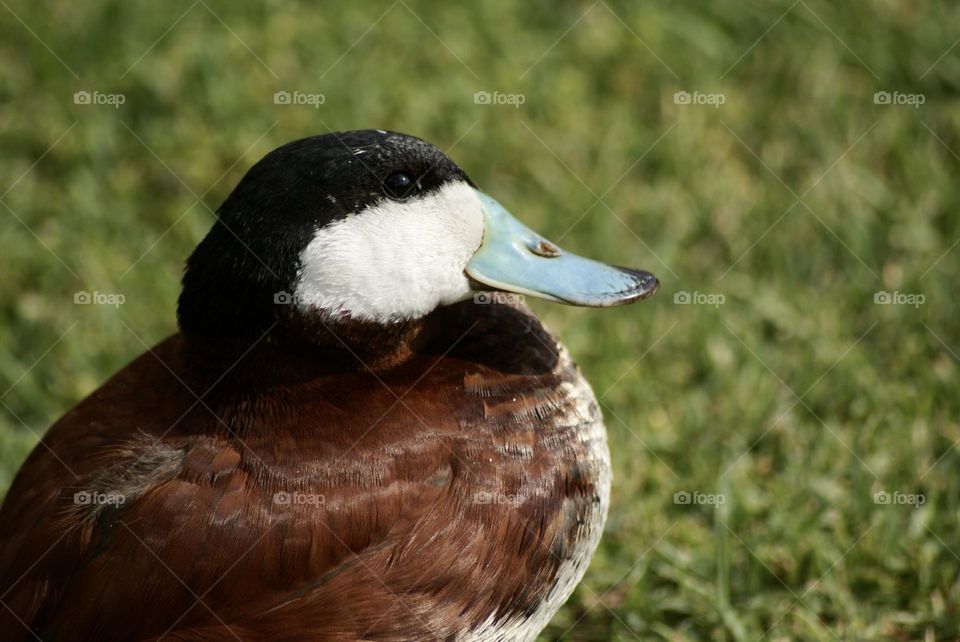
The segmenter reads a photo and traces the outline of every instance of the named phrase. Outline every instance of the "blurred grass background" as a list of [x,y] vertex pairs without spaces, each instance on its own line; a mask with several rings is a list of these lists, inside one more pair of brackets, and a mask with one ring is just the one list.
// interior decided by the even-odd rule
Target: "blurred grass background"
[[[657,297],[636,307],[595,312],[535,303],[537,310],[568,344],[603,401],[616,476],[607,533],[583,583],[543,636],[543,640],[946,640],[960,635],[960,509],[957,285],[960,45],[960,7],[949,2],[690,1],[442,4],[417,0],[347,3],[197,1],[53,3],[5,0],[0,12],[0,240],[5,254],[0,294],[0,495],[46,427],[144,348],[175,331],[174,307],[184,258],[209,228],[216,208],[254,160],[284,141],[330,130],[378,127],[416,134],[444,148],[484,188],[532,226],[571,250],[656,272],[664,285]],[[74,305],[75,292],[123,293],[123,306]],[[274,104],[276,91],[324,94],[321,107]],[[124,94],[121,106],[74,104],[75,91]],[[522,106],[474,104],[477,91],[523,94]],[[676,492],[724,494],[722,507],[674,503]],[[921,107],[874,103],[876,91],[924,95]],[[723,105],[676,104],[677,91],[723,94]],[[923,305],[876,305],[880,291],[924,295]],[[921,507],[875,503],[878,492],[924,495]],[[723,295],[722,305],[674,304],[680,292]]]

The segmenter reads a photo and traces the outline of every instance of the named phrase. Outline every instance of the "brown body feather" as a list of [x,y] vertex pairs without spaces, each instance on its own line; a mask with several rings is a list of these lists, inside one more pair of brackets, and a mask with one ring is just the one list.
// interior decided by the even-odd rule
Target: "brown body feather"
[[[344,352],[335,357],[267,338],[254,346],[212,348],[178,333],[141,356],[60,419],[30,456],[16,478],[0,516],[0,640],[256,639],[345,641],[380,640],[526,639],[542,627],[578,581],[597,542],[606,509],[609,475],[604,434],[597,405],[574,364],[534,316],[523,308],[465,303],[433,312],[397,363],[371,371]],[[76,503],[75,493],[122,496],[123,504]]]

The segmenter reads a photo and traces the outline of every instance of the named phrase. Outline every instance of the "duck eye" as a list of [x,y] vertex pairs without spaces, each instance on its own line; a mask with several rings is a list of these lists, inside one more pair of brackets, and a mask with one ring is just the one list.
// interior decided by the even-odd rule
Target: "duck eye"
[[385,190],[390,197],[397,198],[404,198],[410,195],[414,191],[415,183],[407,173],[403,172],[394,172],[386,177],[383,183]]

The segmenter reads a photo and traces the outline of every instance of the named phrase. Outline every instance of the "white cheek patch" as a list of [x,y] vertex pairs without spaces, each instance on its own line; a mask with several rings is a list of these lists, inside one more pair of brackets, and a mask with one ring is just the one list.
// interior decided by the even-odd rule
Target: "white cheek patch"
[[376,205],[320,229],[301,254],[301,268],[295,291],[296,304],[305,310],[320,309],[334,314],[347,313],[354,318],[382,322],[390,322],[421,317],[439,306],[468,298],[471,293],[464,269],[482,241],[484,220],[481,203],[474,189],[459,180],[429,194],[400,202],[387,199]]

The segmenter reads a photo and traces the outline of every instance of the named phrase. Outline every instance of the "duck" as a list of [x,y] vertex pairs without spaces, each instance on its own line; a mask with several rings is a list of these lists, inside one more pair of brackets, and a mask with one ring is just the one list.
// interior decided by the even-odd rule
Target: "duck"
[[563,250],[521,223],[437,147],[416,137],[382,130],[359,130],[310,136],[278,147],[252,166],[221,205],[212,227],[186,261],[177,308],[178,331],[129,363],[54,423],[18,471],[0,512],[0,640],[112,640],[525,641],[534,640],[578,585],[599,542],[609,507],[611,463],[602,416],[590,386],[565,348],[525,304],[526,296],[584,307],[609,307],[644,300],[656,292],[660,282],[649,272],[600,263]]

